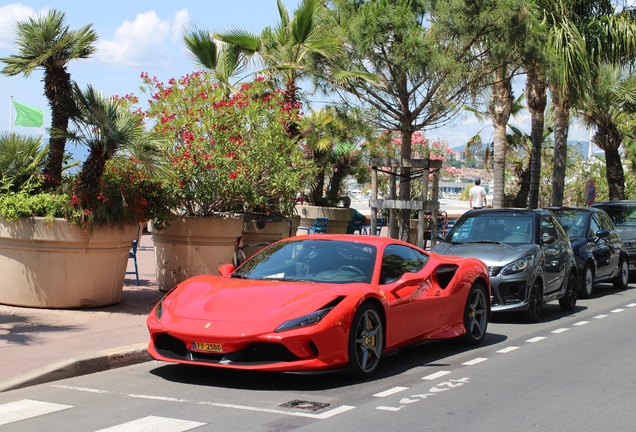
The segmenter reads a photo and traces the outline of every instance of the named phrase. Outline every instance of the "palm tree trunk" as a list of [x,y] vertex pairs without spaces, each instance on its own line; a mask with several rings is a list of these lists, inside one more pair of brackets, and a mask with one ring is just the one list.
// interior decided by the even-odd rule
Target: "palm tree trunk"
[[551,205],[557,207],[563,206],[564,197],[564,189],[567,154],[567,141],[569,126],[569,107],[557,104],[558,98],[555,100],[553,91],[553,100],[555,107],[555,124],[554,137],[555,141],[554,148],[554,152],[552,190],[552,196]]
[[540,188],[541,164],[541,154],[545,121],[544,115],[547,101],[547,97],[545,77],[538,74],[534,68],[528,68],[527,72],[526,91],[526,97],[528,109],[531,115],[531,134],[532,146],[530,172],[529,201],[529,208],[534,209],[538,208],[538,203]]
[[610,128],[599,128],[594,135],[593,139],[595,143],[604,150],[606,161],[606,175],[610,200],[620,200],[625,199],[625,180],[621,157],[619,150],[624,135],[614,126]]
[[[72,97],[72,88],[70,75],[63,66],[62,68],[46,70],[44,76],[45,90],[45,94],[51,107],[52,117],[51,129],[66,132],[68,128],[69,120],[68,110],[66,105],[68,100]],[[62,176],[62,168],[65,149],[66,137],[50,137],[47,163],[44,171],[45,185],[46,189],[53,189],[60,185]]]
[[504,208],[505,171],[506,151],[507,147],[506,130],[513,101],[513,94],[511,80],[504,76],[505,72],[505,66],[499,69],[498,74],[499,80],[491,86],[491,101],[490,112],[493,125],[495,129],[494,136],[493,177],[494,177],[493,208]]

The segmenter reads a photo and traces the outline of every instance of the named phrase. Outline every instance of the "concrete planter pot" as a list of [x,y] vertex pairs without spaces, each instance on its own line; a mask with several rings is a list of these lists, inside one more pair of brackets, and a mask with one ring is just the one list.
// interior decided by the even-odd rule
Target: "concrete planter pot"
[[[288,237],[296,235],[297,229],[300,222],[300,216],[295,216],[291,218],[277,217],[263,217],[248,215],[244,216],[242,236],[244,247],[243,251],[247,259],[262,249],[269,244]],[[246,245],[258,244],[263,246],[246,246]]]
[[2,274],[0,281],[0,304],[41,308],[90,308],[110,305],[120,301],[132,241],[136,238],[138,230],[137,225],[122,227],[99,227],[88,237],[64,219],[57,219],[47,224],[43,218],[23,218],[13,223],[0,217],[0,267]]
[[182,217],[172,219],[168,228],[164,230],[156,230],[150,222],[148,230],[152,233],[155,255],[156,279],[160,291],[167,291],[179,283],[190,277],[203,274],[218,274],[218,267],[222,264],[235,263],[237,242],[238,238],[242,235],[243,225],[243,215],[233,215],[226,217]]
[[[300,227],[308,228],[312,227],[316,218],[328,218],[327,233],[330,234],[345,234],[349,223],[352,217],[353,210],[351,208],[329,207],[325,207],[306,205],[296,205],[296,211],[301,218],[300,223]],[[302,230],[297,233],[300,234],[306,234],[306,230]]]

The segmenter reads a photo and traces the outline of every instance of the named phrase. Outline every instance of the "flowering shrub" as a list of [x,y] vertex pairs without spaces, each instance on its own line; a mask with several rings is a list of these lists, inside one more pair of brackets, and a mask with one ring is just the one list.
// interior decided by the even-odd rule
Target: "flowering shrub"
[[170,197],[160,181],[153,179],[135,160],[127,158],[114,158],[106,162],[106,166],[99,186],[89,191],[90,196],[86,197],[86,191],[82,200],[78,195],[78,186],[79,178],[75,178],[66,186],[69,190],[69,199],[65,217],[75,224],[89,230],[96,225],[113,225],[134,224],[152,219],[156,226],[163,227],[170,217]]
[[297,142],[286,133],[286,124],[299,116],[297,109],[285,103],[281,92],[271,90],[263,79],[259,78],[233,92],[213,80],[209,73],[197,72],[178,79],[171,79],[167,85],[142,73],[146,91],[151,97],[145,118],[154,122],[153,131],[163,136],[165,156],[169,164],[166,174],[166,186],[182,214],[190,216],[209,216],[219,212],[246,212],[293,215],[295,194],[303,187],[303,179],[311,174],[311,164],[304,160]]
[[0,193],[0,216],[13,221],[21,217],[44,217],[50,222],[55,218],[65,218],[88,234],[97,225],[115,225],[134,224],[154,219],[158,226],[163,226],[170,217],[170,203],[168,195],[160,182],[153,179],[131,159],[116,158],[108,161],[99,185],[95,187],[90,196],[86,196],[81,201],[76,191],[79,180],[77,176],[64,179],[59,191],[49,192],[40,190],[44,180],[40,176],[26,187],[16,192],[10,191]]

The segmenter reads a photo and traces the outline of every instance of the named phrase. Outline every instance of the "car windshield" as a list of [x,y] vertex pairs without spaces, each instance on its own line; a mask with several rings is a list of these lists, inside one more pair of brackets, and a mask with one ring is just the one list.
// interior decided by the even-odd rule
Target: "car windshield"
[[615,226],[636,226],[636,205],[606,205],[608,206],[600,205],[595,205],[595,207],[600,208],[606,212],[610,217],[612,221]]
[[458,222],[449,235],[446,241],[453,243],[502,243],[515,245],[534,243],[534,229],[531,216],[522,214],[510,214],[494,213],[487,212],[467,216]]
[[259,252],[235,271],[231,276],[244,279],[264,280],[316,282],[341,284],[357,282],[370,283],[372,278],[374,265],[377,251],[375,247],[371,245],[337,240],[321,240],[314,239],[279,242]]
[[566,210],[557,210],[553,212],[566,232],[569,238],[583,238],[586,234],[586,226],[587,212],[571,209]]

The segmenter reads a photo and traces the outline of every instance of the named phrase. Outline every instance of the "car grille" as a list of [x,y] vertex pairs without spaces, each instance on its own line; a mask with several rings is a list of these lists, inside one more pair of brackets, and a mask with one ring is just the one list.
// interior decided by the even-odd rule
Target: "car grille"
[[488,267],[489,275],[490,277],[494,277],[498,275],[502,268],[503,267],[496,267],[490,266]]
[[632,256],[636,256],[636,243],[632,242],[625,242],[624,245],[628,253],[628,255]]
[[522,281],[516,281],[518,282],[500,283],[496,291],[493,290],[491,298],[491,306],[513,305],[515,304],[522,303],[526,297],[526,284]]
[[[236,364],[270,363],[295,361],[301,360],[283,345],[275,343],[253,343],[241,350],[229,353],[218,354],[194,351],[190,351],[184,342],[166,333],[160,333],[155,336],[155,347],[162,356],[178,360],[184,360],[213,363]],[[318,353],[315,345],[310,342],[310,346],[314,352],[314,355]]]

